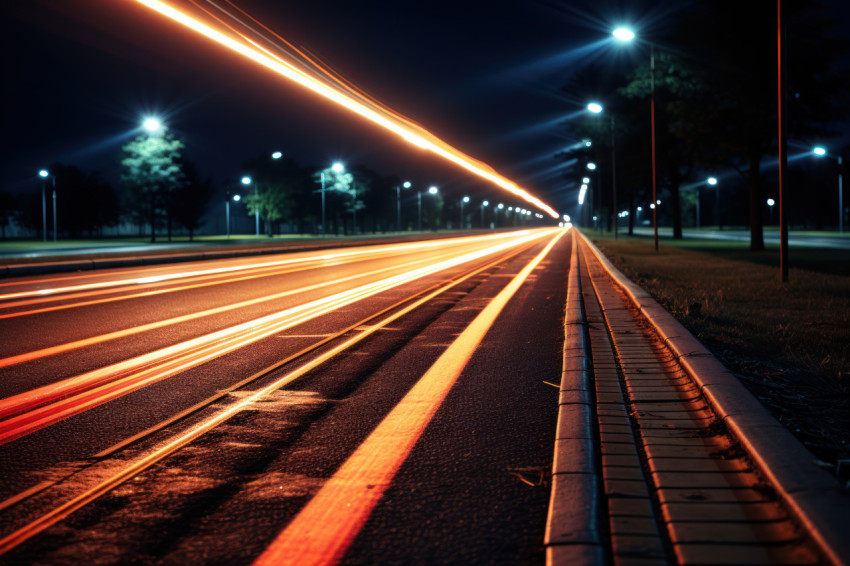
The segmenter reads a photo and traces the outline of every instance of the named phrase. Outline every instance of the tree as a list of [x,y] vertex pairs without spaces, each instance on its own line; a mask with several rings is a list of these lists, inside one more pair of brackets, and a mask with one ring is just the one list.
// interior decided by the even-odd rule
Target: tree
[[121,163],[123,169],[121,179],[128,194],[129,206],[139,220],[147,218],[151,227],[151,242],[155,242],[158,222],[163,215],[167,216],[170,237],[172,193],[180,187],[184,177],[182,169],[181,153],[185,146],[182,141],[164,129],[159,133],[139,136],[122,147],[123,156]]
[[320,186],[324,192],[326,217],[329,211],[334,223],[334,232],[338,234],[338,226],[340,218],[340,211],[347,213],[356,210],[356,187],[353,187],[354,176],[343,168],[332,166],[313,173],[314,182]]

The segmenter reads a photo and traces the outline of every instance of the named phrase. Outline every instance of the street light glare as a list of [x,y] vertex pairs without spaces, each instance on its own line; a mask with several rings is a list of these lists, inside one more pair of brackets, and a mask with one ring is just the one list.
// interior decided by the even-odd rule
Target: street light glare
[[468,203],[470,200],[471,199],[467,196],[464,196],[462,200],[464,203]]
[[771,207],[775,205],[775,200],[771,198],[770,198],[768,199],[767,200],[767,205]]
[[707,179],[707,183],[712,186],[717,184],[718,182],[718,180],[714,177],[710,177]]
[[249,176],[245,176],[241,178],[241,183],[244,185],[250,185],[252,181],[251,177]]
[[45,169],[41,169],[38,173],[40,177],[45,178],[49,176],[49,171],[48,171]]
[[483,200],[482,206],[484,206],[485,207],[489,205],[489,201],[485,200],[484,202]]
[[589,162],[587,165],[587,169],[591,170],[595,170],[597,167],[597,165],[593,162]]
[[151,133],[154,133],[158,131],[162,128],[162,122],[157,118],[153,117],[149,117],[144,120],[142,125],[144,129]]
[[584,184],[588,184],[590,183],[590,179],[589,177],[585,177],[582,179],[582,183]]
[[232,200],[235,202],[239,202],[241,199],[241,195],[237,194],[235,194],[234,196],[233,194]]
[[336,173],[340,173],[344,171],[344,165],[339,162],[337,162],[332,165],[332,170]]
[[428,192],[431,194],[437,194],[438,192],[438,188],[435,186],[430,186]]
[[281,158],[283,154],[279,151],[276,151],[271,154],[272,159],[277,160]]
[[409,189],[411,186],[411,182],[409,181],[405,181],[402,186],[404,187],[402,188]]
[[587,105],[587,110],[593,113],[600,113],[604,110],[601,104],[594,102],[592,102]]
[[612,34],[618,41],[625,42],[630,41],[635,38],[635,33],[629,29],[625,27],[619,27],[613,30]]
[[817,156],[822,156],[826,155],[827,152],[825,148],[820,146],[818,146],[813,149],[813,153]]

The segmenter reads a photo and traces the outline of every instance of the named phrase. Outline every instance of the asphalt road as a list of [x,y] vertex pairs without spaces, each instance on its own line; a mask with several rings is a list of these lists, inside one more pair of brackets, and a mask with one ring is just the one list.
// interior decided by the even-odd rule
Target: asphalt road
[[[435,360],[456,363],[459,373],[433,407],[407,451],[402,451],[385,486],[348,536],[340,555],[344,564],[519,564],[543,562],[543,540],[557,407],[560,370],[569,238],[561,238],[541,257],[541,252],[561,231],[541,231],[207,262],[4,280],[0,286],[0,522],[4,538],[63,504],[127,471],[126,477],[71,511],[67,518],[38,528],[0,556],[0,563],[99,564],[249,564],[269,550],[371,441],[427,377]],[[524,279],[461,362],[451,359],[462,340],[534,258],[541,261]],[[455,284],[401,317],[402,301],[462,277]],[[161,423],[252,376],[256,379],[171,422]],[[271,370],[267,368],[341,331],[339,338]],[[344,514],[332,506],[319,530],[330,531]],[[206,431],[167,453],[161,448],[200,429]],[[361,501],[375,486],[369,483],[345,496]],[[376,459],[387,469],[387,451],[381,448]],[[129,469],[146,458],[156,460],[151,466]],[[363,334],[350,348],[331,350]],[[396,312],[400,317],[383,326],[380,321]],[[135,442],[114,446],[140,434]]]

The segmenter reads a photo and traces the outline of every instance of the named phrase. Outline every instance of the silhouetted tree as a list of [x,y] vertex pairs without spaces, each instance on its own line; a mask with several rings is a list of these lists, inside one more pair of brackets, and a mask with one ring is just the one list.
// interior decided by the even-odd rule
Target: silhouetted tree
[[189,239],[193,240],[194,232],[203,225],[203,217],[207,210],[213,195],[212,179],[208,178],[202,181],[196,165],[185,158],[182,161],[183,178],[181,183],[171,196],[171,204],[173,217],[179,224],[189,231]]

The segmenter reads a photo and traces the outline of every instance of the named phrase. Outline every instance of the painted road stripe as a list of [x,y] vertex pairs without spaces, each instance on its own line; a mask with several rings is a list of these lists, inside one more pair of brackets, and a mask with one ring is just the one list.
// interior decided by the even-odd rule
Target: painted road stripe
[[255,562],[259,566],[300,565],[298,566],[336,564],[347,550],[458,378],[474,352],[508,301],[565,232],[560,232],[487,306],[444,352],[410,391],[393,409]]

